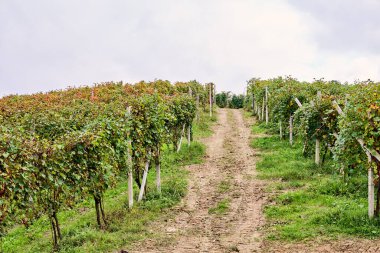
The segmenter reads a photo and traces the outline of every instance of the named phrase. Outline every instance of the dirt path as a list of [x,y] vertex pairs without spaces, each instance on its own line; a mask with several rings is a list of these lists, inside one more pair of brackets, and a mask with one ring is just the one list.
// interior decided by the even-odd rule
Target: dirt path
[[255,158],[252,150],[249,146],[250,128],[245,124],[241,110],[220,109],[218,117],[218,122],[214,129],[213,136],[204,140],[207,147],[207,155],[204,164],[189,166],[190,176],[188,193],[174,216],[165,222],[157,222],[154,226],[154,230],[164,234],[163,238],[146,241],[137,247],[135,252],[260,252],[262,241],[260,233],[260,228],[264,223],[262,208],[264,202],[263,183],[255,178]]

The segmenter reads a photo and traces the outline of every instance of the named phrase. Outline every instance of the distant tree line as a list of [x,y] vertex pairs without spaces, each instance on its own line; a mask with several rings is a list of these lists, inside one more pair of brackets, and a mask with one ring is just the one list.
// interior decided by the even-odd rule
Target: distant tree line
[[243,95],[239,95],[233,94],[230,92],[221,92],[217,94],[216,95],[216,103],[218,107],[223,108],[232,108],[236,109],[243,108],[244,104],[245,96]]

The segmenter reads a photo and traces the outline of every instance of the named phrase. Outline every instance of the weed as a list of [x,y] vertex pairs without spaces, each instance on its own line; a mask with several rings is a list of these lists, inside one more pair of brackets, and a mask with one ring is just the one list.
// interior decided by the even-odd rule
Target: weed
[[224,193],[228,192],[231,188],[231,182],[228,180],[223,180],[223,182],[222,180],[218,186],[218,192],[220,193]]
[[224,199],[218,202],[216,207],[210,208],[209,207],[208,213],[211,214],[219,214],[217,215],[225,214],[228,210],[230,206],[230,199]]

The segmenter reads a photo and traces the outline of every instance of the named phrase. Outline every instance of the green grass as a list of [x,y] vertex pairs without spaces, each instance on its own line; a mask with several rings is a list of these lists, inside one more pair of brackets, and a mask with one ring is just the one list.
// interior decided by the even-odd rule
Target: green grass
[[[132,210],[127,209],[127,183],[125,179],[121,179],[117,186],[107,191],[104,198],[106,215],[110,226],[104,231],[98,229],[92,199],[86,200],[73,209],[61,211],[58,216],[61,226],[63,238],[60,244],[60,252],[114,252],[120,249],[130,249],[133,243],[149,238],[159,237],[160,235],[148,231],[148,224],[164,215],[170,215],[170,208],[179,203],[182,197],[186,194],[187,188],[188,173],[181,166],[202,162],[205,151],[205,145],[194,141],[188,148],[185,141],[180,152],[176,153],[166,149],[163,153],[162,164],[162,191],[160,195],[155,189],[155,170],[150,170],[148,178],[148,188],[146,198],[141,204],[136,202]],[[15,226],[9,230],[7,234],[0,239],[0,252],[52,252],[52,242],[49,222],[46,217],[41,217],[27,229],[23,226]],[[205,122],[202,115],[201,122],[202,127],[196,126],[195,137],[198,138],[205,131],[208,136],[210,131],[211,118]],[[137,198],[138,190],[136,185],[134,191]]]
[[193,128],[193,133],[196,138],[203,138],[208,137],[212,135],[212,129],[211,131],[210,125],[216,122],[217,120],[217,116],[215,112],[214,111],[212,117],[211,118],[208,112],[201,112],[199,118],[198,122],[196,121],[195,120],[196,123]]
[[[287,140],[280,141],[278,136],[267,136],[261,138],[257,138],[252,141],[252,147],[262,151],[260,160],[257,164],[260,178],[270,180],[267,191],[273,193],[268,205],[263,209],[268,220],[267,231],[267,239],[278,240],[297,241],[311,239],[318,237],[332,238],[339,237],[353,237],[378,238],[380,234],[380,219],[369,220],[367,214],[367,182],[365,172],[352,176],[346,183],[333,166],[331,159],[322,166],[316,166],[311,158],[303,157],[301,144],[297,142],[292,148]],[[265,132],[264,127],[255,125],[253,129],[254,133]]]
[[218,192],[221,193],[225,193],[229,191],[230,191],[231,187],[231,183],[230,180],[229,180],[225,179],[227,180],[222,180],[218,186]]
[[227,198],[222,200],[217,203],[216,207],[210,208],[209,207],[208,213],[211,214],[215,214],[220,215],[224,214],[229,210],[230,204],[230,199]]
[[243,111],[243,117],[247,119],[252,117],[253,115],[251,111],[248,111],[244,109],[240,109]]

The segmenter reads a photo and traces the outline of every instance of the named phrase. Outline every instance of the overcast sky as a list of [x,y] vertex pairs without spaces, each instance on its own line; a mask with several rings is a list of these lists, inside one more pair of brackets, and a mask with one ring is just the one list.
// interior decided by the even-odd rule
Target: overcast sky
[[135,82],[140,80],[167,79],[171,81],[186,81],[195,79],[201,82],[215,82],[218,90],[230,90],[237,93],[243,93],[247,79],[254,77],[268,78],[280,75],[291,75],[301,80],[310,80],[321,77],[343,81],[365,80],[369,78],[376,81],[380,79],[380,1],[376,0],[223,0],[26,0],[0,0],[0,96],[16,93],[20,94],[64,88],[68,86],[88,85],[104,81],[116,81]]

